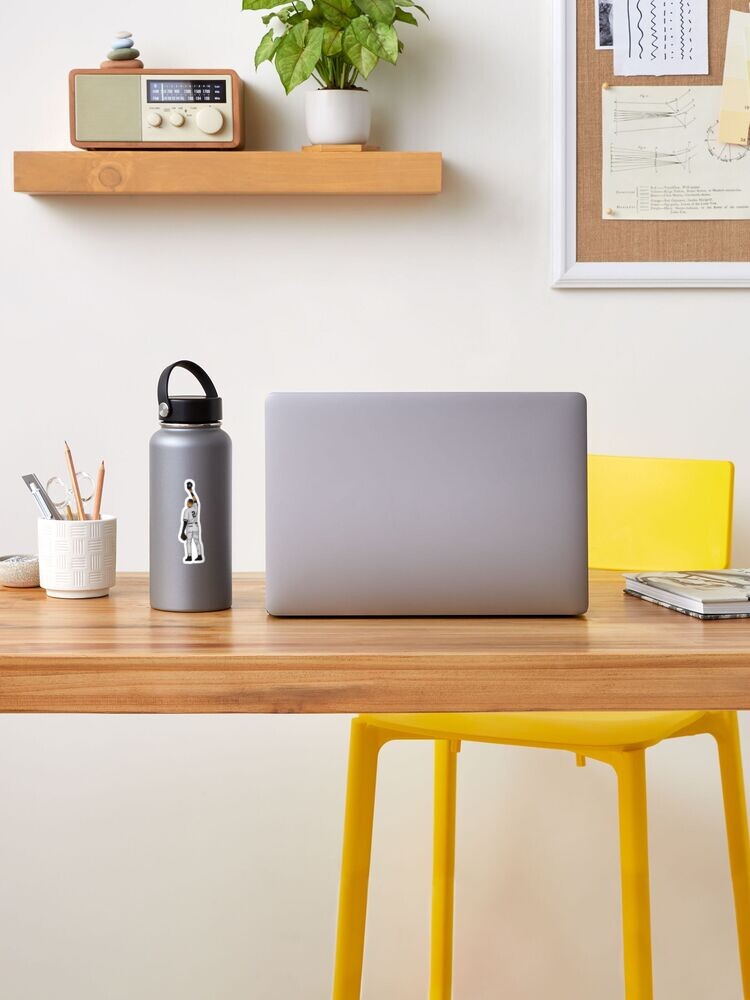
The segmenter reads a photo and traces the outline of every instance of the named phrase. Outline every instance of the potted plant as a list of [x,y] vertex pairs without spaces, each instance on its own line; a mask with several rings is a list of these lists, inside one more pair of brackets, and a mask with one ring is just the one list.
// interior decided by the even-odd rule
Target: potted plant
[[261,18],[270,29],[262,38],[255,54],[255,69],[268,60],[273,62],[287,94],[312,76],[320,88],[306,94],[306,128],[310,142],[315,144],[367,143],[370,131],[370,104],[368,91],[356,85],[359,78],[366,80],[381,60],[395,64],[404,47],[395,30],[395,23],[418,25],[413,9],[427,15],[423,7],[411,0],[307,0],[242,0],[243,9],[270,11]]

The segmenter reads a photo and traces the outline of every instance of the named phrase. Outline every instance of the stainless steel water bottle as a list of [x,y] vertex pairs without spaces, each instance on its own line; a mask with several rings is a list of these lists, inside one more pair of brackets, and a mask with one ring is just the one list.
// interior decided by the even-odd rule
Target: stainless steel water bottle
[[[203,612],[230,608],[232,599],[231,564],[231,440],[221,427],[222,401],[207,373],[193,361],[181,360],[167,367],[161,374],[158,384],[158,410],[160,427],[150,440],[150,599],[152,608],[166,611]],[[185,369],[196,377],[206,395],[200,396],[169,396],[169,378],[176,366]]]

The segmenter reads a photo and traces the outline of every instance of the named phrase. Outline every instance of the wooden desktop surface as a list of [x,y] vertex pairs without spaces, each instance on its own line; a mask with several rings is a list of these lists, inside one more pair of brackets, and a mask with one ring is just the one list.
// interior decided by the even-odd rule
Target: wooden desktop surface
[[214,713],[245,712],[472,711],[558,709],[750,708],[750,620],[701,622],[623,595],[620,574],[596,571],[591,573],[591,607],[585,617],[548,619],[273,619],[264,611],[262,574],[236,576],[232,611],[209,614],[174,614],[154,611],[149,607],[147,575],[122,573],[109,599],[71,600],[48,599],[43,591],[0,589],[0,712]]

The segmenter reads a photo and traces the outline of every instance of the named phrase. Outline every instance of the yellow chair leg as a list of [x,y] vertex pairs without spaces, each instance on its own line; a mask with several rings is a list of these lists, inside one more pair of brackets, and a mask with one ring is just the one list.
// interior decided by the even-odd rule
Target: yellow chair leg
[[750,1000],[750,843],[748,833],[748,820],[737,715],[733,712],[722,713],[721,720],[714,734],[718,745],[730,862],[735,905],[744,998]]
[[624,957],[625,989],[626,1000],[653,1000],[648,849],[645,750],[618,752],[612,759],[618,778]]
[[333,995],[333,1000],[356,1000],[360,998],[374,810],[378,752],[387,738],[382,732],[355,718],[351,730],[340,890]]
[[456,788],[457,754],[460,744],[456,741],[440,740],[435,742],[434,795],[434,830],[431,939],[430,1000],[450,1000],[452,988],[453,920],[455,856]]

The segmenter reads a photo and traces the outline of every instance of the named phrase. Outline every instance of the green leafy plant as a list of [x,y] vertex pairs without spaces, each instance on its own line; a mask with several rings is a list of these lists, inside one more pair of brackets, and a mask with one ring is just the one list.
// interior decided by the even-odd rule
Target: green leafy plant
[[242,0],[243,10],[269,11],[262,19],[269,29],[262,39],[255,53],[256,70],[265,61],[273,61],[287,93],[312,76],[324,89],[354,89],[360,76],[366,80],[381,60],[395,64],[404,47],[395,29],[395,22],[418,25],[414,10],[428,16],[424,8],[411,0],[310,0],[309,6],[302,0]]

